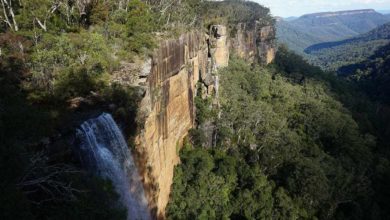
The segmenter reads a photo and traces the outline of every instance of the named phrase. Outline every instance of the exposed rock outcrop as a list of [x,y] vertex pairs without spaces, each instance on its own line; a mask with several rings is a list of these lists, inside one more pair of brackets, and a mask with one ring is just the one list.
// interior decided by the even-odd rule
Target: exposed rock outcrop
[[276,31],[274,27],[270,25],[264,26],[256,24],[252,28],[247,26],[248,25],[240,22],[233,31],[235,36],[232,40],[231,48],[234,53],[241,58],[245,59],[251,62],[257,62],[263,64],[268,64],[272,62],[275,56],[276,50],[276,43],[275,41]]
[[276,44],[275,39],[276,35],[276,31],[274,26],[267,26],[259,28],[258,27],[257,34],[258,34],[257,39],[257,43],[256,43],[258,51],[257,56],[259,62],[264,64],[268,64],[272,62],[274,60],[276,52]]
[[241,23],[236,25],[236,28],[231,31],[235,32],[235,36],[232,40],[232,51],[239,57],[247,60],[253,62],[256,54],[257,53],[256,44],[256,35],[255,30],[248,30],[247,25],[248,24]]
[[151,66],[151,72],[148,78],[148,87],[144,98],[140,107],[140,112],[144,119],[144,127],[136,139],[137,149],[141,161],[139,165],[143,168],[144,184],[147,188],[149,203],[158,216],[164,216],[164,211],[169,199],[170,188],[172,183],[174,167],[179,161],[178,152],[184,138],[188,133],[188,130],[192,128],[194,124],[194,112],[195,110],[193,101],[196,90],[196,85],[199,80],[201,75],[207,76],[208,51],[206,41],[204,34],[196,32],[192,32],[182,35],[178,40],[168,40],[161,43],[159,49],[156,50],[153,56]]
[[[275,34],[273,27],[256,28],[250,31],[243,25],[239,26],[236,37],[231,39],[226,27],[222,25],[213,25],[210,29],[209,35],[194,31],[181,35],[178,39],[162,41],[154,53],[151,60],[147,60],[138,66],[138,76],[133,76],[128,80],[130,84],[137,82],[145,88],[145,94],[139,109],[139,123],[142,128],[136,138],[136,146],[135,150],[138,155],[138,166],[143,178],[145,188],[152,213],[159,218],[165,218],[165,208],[169,199],[170,190],[173,179],[174,166],[179,163],[179,151],[184,138],[195,124],[195,113],[194,98],[196,94],[198,85],[202,87],[202,98],[218,93],[218,77],[215,73],[217,69],[228,65],[230,53],[232,49],[243,58],[262,63],[268,63],[272,61],[275,52],[274,39]],[[136,68],[130,65],[122,64],[133,73]],[[123,72],[118,72],[118,81],[123,81]]]
[[215,66],[215,68],[225,67],[228,66],[229,56],[229,47],[228,32],[226,26],[220,25],[214,25],[210,27],[210,32],[209,47],[210,53],[213,63]]

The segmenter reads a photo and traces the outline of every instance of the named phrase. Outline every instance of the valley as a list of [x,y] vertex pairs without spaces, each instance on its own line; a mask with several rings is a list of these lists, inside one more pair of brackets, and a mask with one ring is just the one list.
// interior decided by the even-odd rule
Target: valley
[[390,18],[386,12],[366,9],[311,13],[298,17],[273,17],[273,10],[255,2],[238,0],[215,1],[187,0],[0,0],[0,122],[0,219],[112,219],[116,220],[187,219],[258,219],[265,220],[306,219],[381,220],[390,217],[390,49]]
[[298,53],[302,53],[307,48],[313,45],[321,43],[338,41],[358,36],[372,30],[373,29],[390,21],[388,17],[373,10],[356,10],[354,11],[326,12],[304,15],[291,21],[286,21],[282,18],[277,22],[278,32],[278,36],[279,42],[285,44]]

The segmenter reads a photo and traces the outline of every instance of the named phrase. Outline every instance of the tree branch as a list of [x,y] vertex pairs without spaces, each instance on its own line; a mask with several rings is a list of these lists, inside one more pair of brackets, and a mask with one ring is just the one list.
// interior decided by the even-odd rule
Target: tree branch
[[46,19],[43,24],[36,16],[35,19],[40,27],[46,32],[47,30],[46,23]]
[[39,199],[34,198],[31,202],[38,205],[50,201],[70,201],[76,199],[75,193],[85,192],[77,189],[72,186],[72,182],[65,181],[67,175],[70,174],[80,173],[81,171],[76,170],[75,168],[66,164],[58,164],[50,165],[48,162],[48,158],[42,151],[36,154],[31,156],[30,161],[30,165],[25,174],[20,180],[17,186],[23,190],[24,190],[26,194],[32,194],[41,192],[44,196],[40,196]]
[[4,18],[5,16],[4,21],[7,25],[8,23],[8,25],[13,31],[13,27],[9,20],[8,15],[6,11],[6,4],[7,4],[6,0],[1,0],[3,10]]

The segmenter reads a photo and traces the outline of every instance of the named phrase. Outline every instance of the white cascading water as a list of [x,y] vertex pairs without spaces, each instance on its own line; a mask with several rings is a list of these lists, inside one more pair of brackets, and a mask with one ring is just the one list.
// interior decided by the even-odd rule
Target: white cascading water
[[96,118],[88,120],[81,125],[80,129],[77,130],[77,135],[81,142],[80,147],[80,154],[83,164],[89,169],[100,176],[111,180],[117,192],[120,196],[122,202],[128,211],[128,219],[135,220],[147,220],[151,219],[149,210],[142,183],[136,166],[133,160],[132,155],[120,130],[110,114],[104,113]]

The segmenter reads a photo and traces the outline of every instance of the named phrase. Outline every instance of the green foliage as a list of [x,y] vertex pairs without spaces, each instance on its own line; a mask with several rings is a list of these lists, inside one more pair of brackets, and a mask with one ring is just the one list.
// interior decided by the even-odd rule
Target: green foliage
[[201,0],[183,0],[179,1],[171,0],[146,0],[151,7],[153,11],[156,16],[156,24],[160,30],[168,31],[168,36],[180,34],[184,31],[190,30],[194,28],[199,27],[202,23],[201,17],[202,13],[202,7],[205,2]]
[[324,69],[335,71],[344,71],[341,68],[344,66],[351,65],[362,62],[370,57],[374,55],[377,50],[382,47],[389,43],[390,35],[390,23],[388,23],[378,27],[367,33],[360,35],[356,37],[340,41],[323,43],[319,44],[313,45],[305,49],[305,52],[310,55],[310,62],[323,68]]
[[219,219],[228,216],[230,211],[228,206],[230,191],[232,190],[231,183],[228,182],[228,177],[222,176],[212,170],[218,169],[217,168],[212,156],[206,151],[200,149],[198,150],[190,150],[183,153],[181,159],[185,162],[186,166],[182,168],[177,168],[174,180],[175,184],[178,188],[174,193],[173,206],[168,207],[168,212],[172,214],[170,218],[175,219],[184,219],[189,218],[194,219],[215,218]]
[[110,13],[109,2],[95,1],[94,1],[90,7],[90,10],[88,16],[88,20],[87,22],[91,25],[101,25],[108,21],[110,16]]
[[380,150],[386,152],[385,154],[388,154],[390,127],[390,121],[388,107],[390,104],[390,88],[389,84],[390,74],[389,70],[390,68],[390,44],[388,44],[380,48],[375,52],[375,54],[368,59],[359,63],[344,66],[339,69],[340,75],[345,77],[358,85],[361,90],[365,91],[365,92],[375,104],[376,109],[375,113],[378,122],[376,127],[381,145]]
[[279,43],[282,44],[288,45],[289,48],[295,52],[301,55],[305,55],[304,50],[306,48],[316,43],[317,43],[321,42],[317,39],[317,37],[310,33],[316,33],[314,32],[307,32],[307,31],[303,29],[297,28],[289,22],[284,20],[280,20],[276,22],[276,35]]
[[58,99],[63,100],[79,96],[85,96],[91,91],[95,91],[102,87],[107,81],[107,74],[114,69],[116,64],[115,60],[111,58],[110,50],[107,46],[103,37],[99,34],[86,32],[82,32],[78,34],[64,34],[54,37],[48,36],[45,41],[41,42],[36,49],[31,55],[31,60],[29,65],[32,70],[31,83],[25,85],[27,88],[33,91],[31,95],[31,100],[42,101],[38,99],[44,99],[49,96],[53,96]]
[[[120,62],[137,53],[144,53],[154,43],[151,39],[153,29],[146,27],[154,22],[144,19],[151,16],[146,5],[138,1],[129,2],[134,5],[130,10],[118,9],[117,5],[100,1],[91,1],[91,5],[85,5],[85,14],[81,15],[79,10],[85,3],[73,5],[72,1],[59,1],[57,5],[52,5],[53,1],[34,0],[30,1],[20,1],[24,7],[15,2],[14,9],[16,21],[20,31],[1,29],[0,38],[1,55],[0,62],[0,134],[1,188],[2,197],[1,202],[1,219],[126,219],[126,211],[118,205],[118,198],[109,182],[94,178],[85,173],[78,167],[77,160],[70,155],[69,144],[53,142],[48,145],[41,143],[51,137],[67,134],[76,121],[84,120],[82,115],[87,115],[92,111],[112,111],[114,116],[127,122],[124,128],[131,144],[136,125],[135,121],[140,90],[109,84],[110,74],[118,68]],[[72,172],[38,169],[33,177],[56,175],[55,179],[48,180],[60,184],[65,184],[75,191],[71,193],[63,193],[44,184],[46,190],[38,185],[26,187],[20,185],[21,179],[29,173],[36,154],[43,151],[49,162],[48,167],[64,166],[75,168]],[[81,106],[76,113],[68,108],[68,101],[76,97],[87,101],[88,108]],[[113,14],[117,14],[124,11],[125,22],[121,23]],[[109,31],[112,23],[117,24],[119,34]],[[141,24],[145,25],[143,29],[134,28]],[[127,18],[133,19],[127,23]],[[109,104],[115,108],[108,108]],[[142,18],[137,20],[136,16]],[[140,6],[143,11],[139,11]],[[133,12],[138,10],[138,14]]]
[[245,23],[249,26],[253,26],[256,22],[262,25],[271,25],[275,22],[271,15],[269,9],[258,4],[250,1],[228,0],[229,1],[217,2],[207,2],[203,5],[202,10],[202,14],[206,23],[204,24],[206,28],[211,24],[224,24],[229,26],[233,29],[237,23]]
[[217,2],[196,0],[184,0],[180,1],[170,0],[166,1],[160,0],[147,0],[158,17],[157,19],[159,27],[163,30],[168,30],[171,32],[179,33],[194,28],[201,28],[203,27],[208,29],[210,24],[224,24],[229,26],[233,29],[237,23],[246,23],[251,26],[258,22],[264,25],[274,24],[274,20],[270,14],[270,10],[256,3],[248,1],[235,0],[221,1]]
[[[298,213],[298,210],[293,206],[289,206],[287,210],[279,201],[274,203],[279,205],[274,207],[273,190],[273,183],[271,183],[258,167],[251,167],[244,161],[240,158],[230,156],[225,152],[218,150],[206,150],[199,148],[195,149],[186,149],[181,152],[182,165],[175,169],[175,173],[173,189],[170,202],[167,209],[168,219],[207,219],[211,218],[216,219],[242,218],[249,219],[269,219],[275,214],[276,210],[284,211],[284,216],[291,217],[290,212]],[[283,193],[284,199],[290,198]]]
[[138,107],[141,97],[143,91],[139,88],[135,87],[127,87],[116,84],[114,84],[105,88],[103,91],[103,98],[106,103],[110,103],[115,105],[115,111],[111,110],[115,118],[121,121],[125,121],[126,125],[123,129],[128,136],[130,136],[130,140],[128,142],[128,146],[133,146],[133,142],[132,138],[136,135],[137,129],[136,130],[137,125],[141,125],[144,123],[141,121],[136,121],[140,119],[138,117],[137,119]]
[[127,32],[129,39],[129,46],[132,51],[137,52],[143,52],[144,48],[149,49],[153,48],[154,45],[153,40],[153,35],[151,35],[152,31],[155,30],[155,21],[152,13],[146,4],[139,0],[131,0],[128,6],[127,20],[126,23],[127,28]]
[[385,45],[390,41],[387,40],[372,40],[374,41],[362,42],[352,42],[347,44],[334,47],[326,48],[311,52],[310,55],[310,62],[314,65],[320,66],[322,68],[331,71],[338,71],[340,67],[357,63],[363,61],[374,54],[377,49]]
[[279,48],[274,64],[273,64],[276,69],[291,82],[298,84],[304,85],[308,77],[326,84],[329,89],[333,92],[332,94],[336,99],[341,101],[345,107],[351,111],[353,117],[359,124],[360,129],[365,132],[373,134],[376,134],[375,128],[376,124],[375,113],[375,106],[371,103],[366,94],[359,89],[355,84],[336,76],[335,73],[321,71],[320,68],[308,64],[303,58],[287,49],[287,48],[283,46]]
[[[350,113],[335,97],[320,70],[307,64],[303,59],[282,48],[277,57],[274,68],[251,67],[241,60],[232,59],[228,67],[220,72],[221,78],[220,102],[221,106],[221,116],[216,122],[217,145],[215,149],[206,150],[199,147],[205,144],[195,143],[198,147],[193,150],[184,150],[182,164],[177,167],[171,200],[168,209],[168,216],[173,219],[194,218],[202,216],[202,211],[211,208],[217,218],[260,219],[303,219],[328,218],[344,211],[340,204],[351,204],[369,193],[370,184],[367,180],[368,168],[372,163],[372,148],[375,142],[367,141],[368,133],[365,138]],[[215,204],[198,195],[209,194],[211,198],[219,196],[208,190],[216,186],[230,193],[224,207],[222,203]],[[202,177],[194,177],[195,170],[202,174],[203,166],[207,168],[207,179],[211,180],[222,170],[225,181],[222,187],[218,182],[202,186]],[[223,155],[226,162],[217,164],[221,159],[216,155]],[[196,200],[204,203],[203,210],[197,204]],[[197,193],[190,193],[194,188]],[[199,162],[200,157],[205,161]]]
[[390,43],[384,46],[379,48],[370,58],[359,63],[344,66],[340,68],[340,75],[347,77],[356,81],[360,83],[364,90],[375,100],[379,101],[384,104],[389,104],[390,102],[389,96],[390,92],[388,84],[389,79],[390,75],[389,73],[390,47]]
[[[326,42],[332,42],[339,41],[364,34],[369,31],[385,23],[390,21],[390,19],[379,13],[368,12],[364,13],[356,13],[348,15],[343,14],[330,16],[324,16],[320,13],[305,15],[291,21],[281,20],[277,22],[277,35],[280,42],[288,45],[294,51],[303,55],[304,50],[312,45],[319,44]],[[331,58],[330,56],[324,58]]]
[[197,111],[196,112],[196,119],[198,124],[200,125],[207,121],[211,119],[215,116],[215,112],[212,107],[212,102],[211,98],[202,99],[202,98],[198,96],[196,97],[195,98],[195,103]]
[[[0,95],[0,174],[2,178],[0,182],[1,203],[0,219],[109,219],[126,219],[126,213],[124,209],[116,205],[118,196],[113,190],[111,184],[106,181],[94,178],[85,173],[78,168],[70,155],[69,146],[61,146],[57,143],[48,150],[46,145],[41,144],[42,138],[51,136],[58,127],[56,117],[51,116],[52,109],[34,105],[27,101],[26,93],[21,89],[21,81],[26,74],[27,68],[23,61],[25,57],[22,53],[15,52],[0,60]],[[71,191],[64,191],[62,186],[68,186]],[[61,106],[51,106],[51,108],[61,108]]]
[[[191,130],[191,140],[195,147],[187,146],[181,153],[182,164],[176,168],[171,200],[167,211],[169,219],[268,219],[365,218],[369,215],[382,217],[388,215],[388,185],[390,181],[388,153],[379,146],[386,146],[389,129],[385,126],[380,127],[382,134],[377,141],[370,133],[376,133],[377,125],[368,112],[375,112],[372,104],[357,92],[353,86],[308,64],[300,57],[281,47],[274,64],[267,68],[251,67],[239,60],[233,60],[229,68],[222,70],[221,107],[221,117],[217,118],[216,109],[212,108],[211,100],[196,98],[197,124],[212,123],[216,128],[216,148],[203,149],[208,141],[202,129]],[[225,23],[232,29],[238,21],[253,25],[255,21],[268,25],[274,23],[268,9],[251,2],[241,1],[207,2],[196,0],[169,1],[155,0],[131,0],[122,5],[117,1],[75,1],[23,0],[12,2],[19,31],[3,24],[0,31],[0,125],[1,219],[126,219],[124,208],[116,206],[118,197],[109,182],[89,176],[77,168],[77,163],[69,153],[69,146],[63,143],[44,144],[46,137],[58,137],[58,133],[67,133],[70,125],[92,111],[111,111],[116,118],[126,121],[125,131],[131,145],[136,126],[137,106],[142,90],[110,83],[110,76],[123,61],[147,54],[154,48],[155,31],[166,31],[168,36],[196,27],[204,27],[216,23]],[[43,150],[48,165],[74,167],[76,172],[62,172],[53,180],[72,185],[76,194],[54,193],[55,200],[45,200],[53,194],[36,186],[25,188],[20,183],[33,163],[34,155]],[[353,78],[370,88],[382,88],[371,92],[383,103],[386,99],[388,56],[386,47],[372,62],[360,64]],[[83,97],[92,102],[74,112],[68,109],[67,101]],[[52,173],[50,169],[40,169],[36,177]],[[380,106],[384,121],[388,120],[386,107]],[[305,36],[304,40],[311,41],[311,36]],[[371,192],[378,199],[371,199]],[[89,100],[91,95],[98,100]],[[374,145],[379,153],[374,154]],[[379,31],[374,36],[382,36]]]

